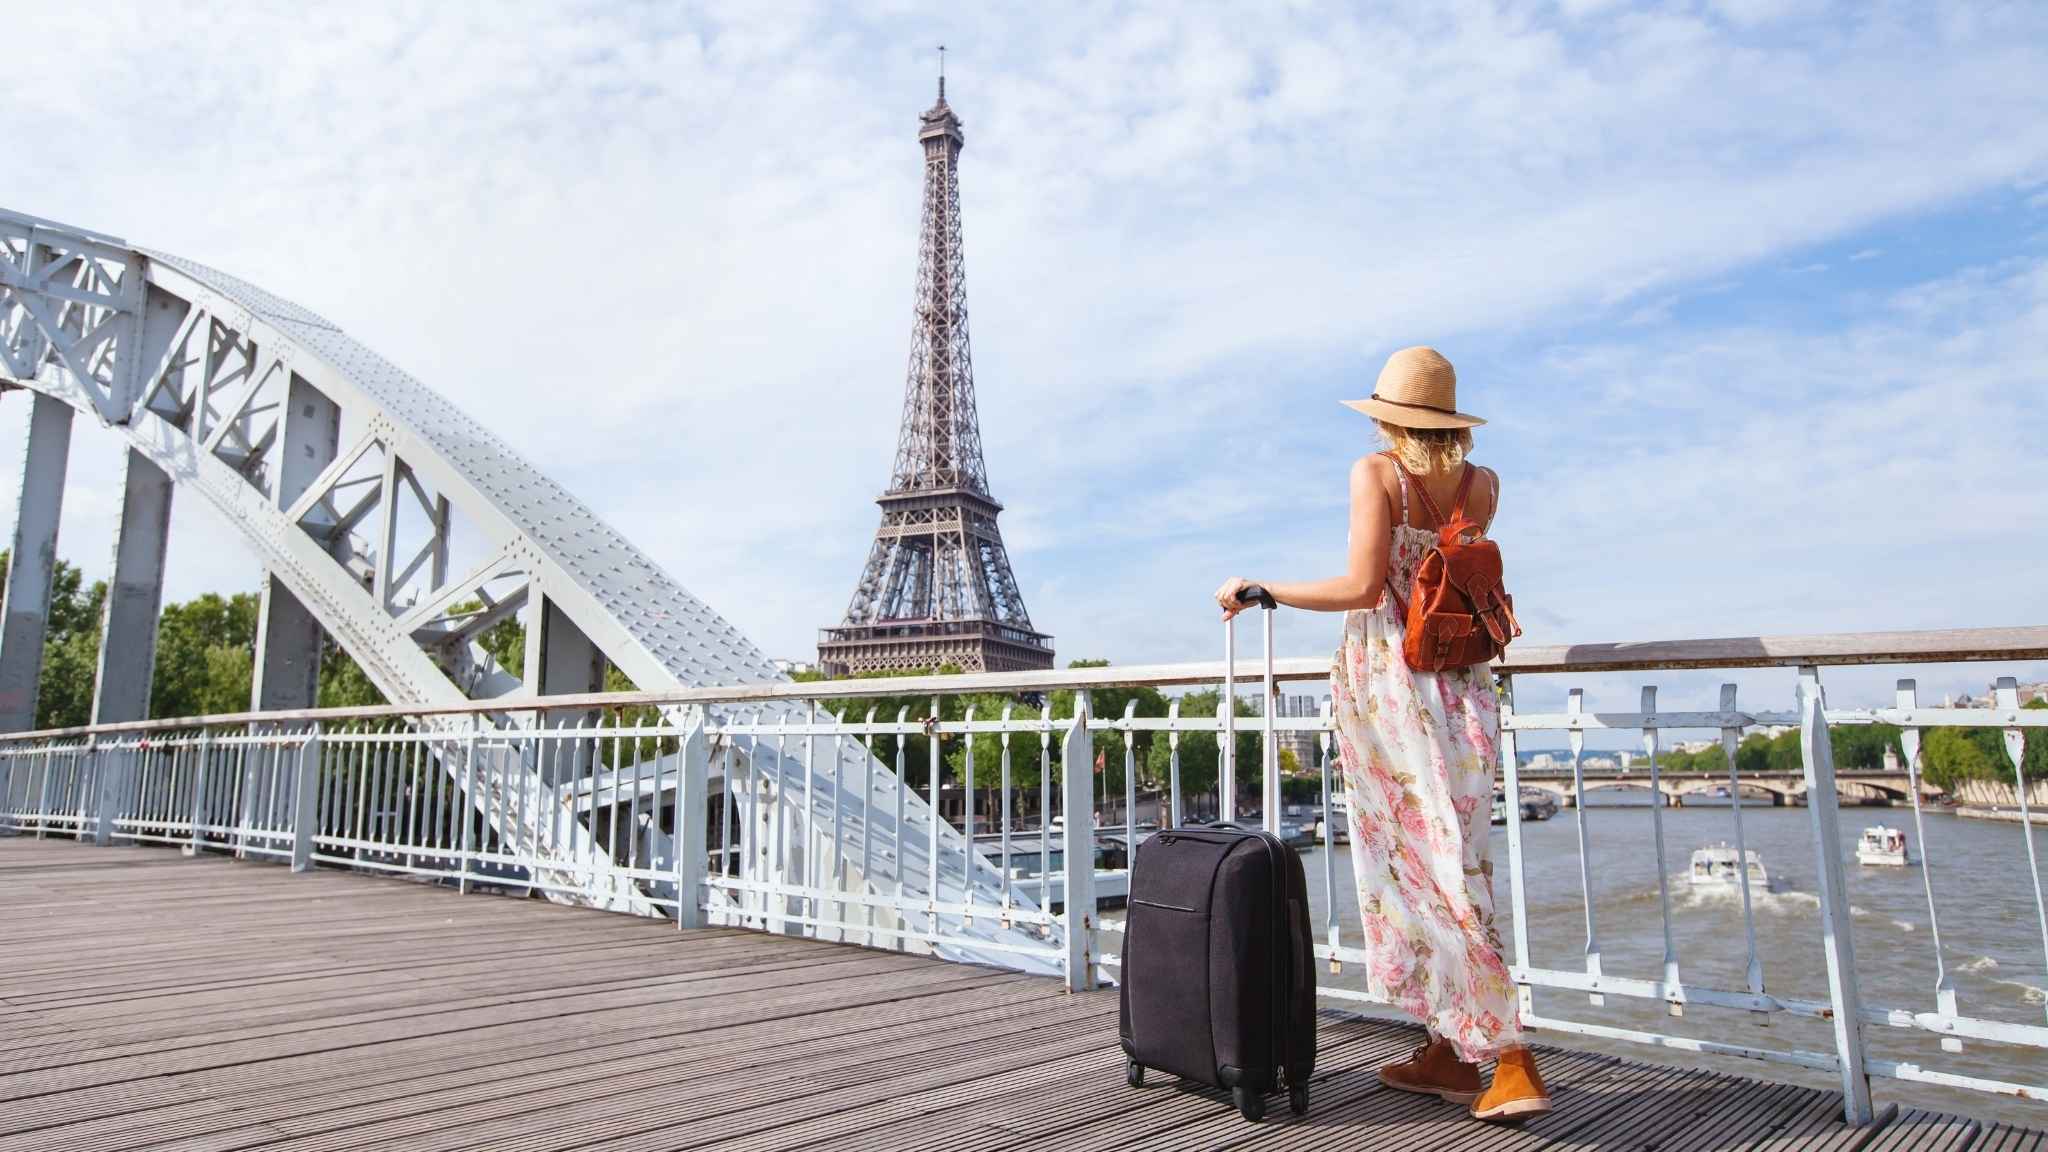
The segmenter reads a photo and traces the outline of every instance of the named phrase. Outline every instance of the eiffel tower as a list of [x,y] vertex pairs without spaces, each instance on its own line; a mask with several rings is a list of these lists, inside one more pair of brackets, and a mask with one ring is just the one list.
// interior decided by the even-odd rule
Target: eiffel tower
[[920,254],[911,350],[899,436],[890,487],[877,501],[883,512],[871,551],[842,623],[821,630],[818,661],[827,675],[844,676],[871,671],[911,672],[952,665],[964,671],[1014,671],[1052,668],[1052,638],[1033,629],[995,521],[1003,507],[990,494],[981,447],[969,341],[957,167],[963,143],[962,123],[947,103],[941,73],[936,104],[922,115],[918,137],[925,156]]

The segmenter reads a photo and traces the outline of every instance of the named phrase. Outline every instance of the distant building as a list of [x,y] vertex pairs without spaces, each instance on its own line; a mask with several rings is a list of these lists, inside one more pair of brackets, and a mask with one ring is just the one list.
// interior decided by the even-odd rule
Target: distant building
[[[2034,700],[2048,700],[2048,682],[2021,683],[2017,687],[2017,698],[2022,707]],[[1986,691],[1982,697],[1964,696],[1954,701],[1954,707],[1988,709],[1996,707],[1996,685],[1987,685]]]
[[[1319,767],[1317,733],[1309,731],[1283,731],[1276,731],[1276,744],[1281,753],[1291,752],[1299,769],[1304,771]],[[1320,716],[1323,702],[1321,697],[1310,694],[1281,695],[1274,719],[1293,718],[1314,718]],[[1263,716],[1263,692],[1249,698],[1255,716]]]
[[771,662],[775,669],[782,674],[791,676],[810,673],[815,671],[816,665],[809,661],[775,658]]

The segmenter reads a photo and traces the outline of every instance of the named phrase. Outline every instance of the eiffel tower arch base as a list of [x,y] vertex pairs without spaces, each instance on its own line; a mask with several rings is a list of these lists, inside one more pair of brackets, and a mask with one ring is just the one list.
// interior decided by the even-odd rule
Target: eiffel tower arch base
[[965,672],[1008,672],[1052,669],[1054,652],[1046,635],[973,620],[940,622],[910,622],[824,629],[819,649],[823,674],[836,678],[874,672],[913,673],[949,667]]

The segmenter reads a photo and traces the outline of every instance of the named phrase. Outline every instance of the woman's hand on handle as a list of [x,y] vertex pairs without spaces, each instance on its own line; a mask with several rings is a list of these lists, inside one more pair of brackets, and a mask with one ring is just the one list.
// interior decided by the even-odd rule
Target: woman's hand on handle
[[1222,619],[1228,621],[1248,607],[1249,603],[1240,601],[1238,597],[1240,591],[1254,583],[1242,577],[1231,577],[1222,584],[1215,593],[1215,599],[1222,611]]

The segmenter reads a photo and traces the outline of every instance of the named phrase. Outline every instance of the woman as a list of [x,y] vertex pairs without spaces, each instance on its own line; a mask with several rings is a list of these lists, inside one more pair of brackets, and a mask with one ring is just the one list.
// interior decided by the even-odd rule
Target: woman
[[[1465,516],[1486,531],[1499,501],[1498,477],[1465,461],[1478,419],[1456,411],[1454,368],[1434,349],[1415,346],[1390,356],[1370,399],[1345,403],[1374,419],[1391,450],[1360,459],[1351,467],[1348,572],[1310,583],[1259,581],[1278,603],[1311,611],[1345,611],[1343,642],[1332,669],[1333,714],[1352,816],[1351,851],[1363,920],[1369,989],[1426,1024],[1430,1038],[1408,1059],[1379,1070],[1385,1085],[1469,1105],[1475,1118],[1505,1119],[1549,1111],[1552,1104],[1520,1035],[1516,998],[1493,922],[1489,826],[1499,727],[1494,685],[1488,664],[1425,673],[1409,669],[1402,654],[1404,604],[1419,561],[1437,541],[1436,528],[1462,498]],[[1216,594],[1226,620],[1241,609],[1236,592],[1250,581],[1233,577]],[[1494,1080],[1482,1094],[1478,1064],[1495,1059]]]

